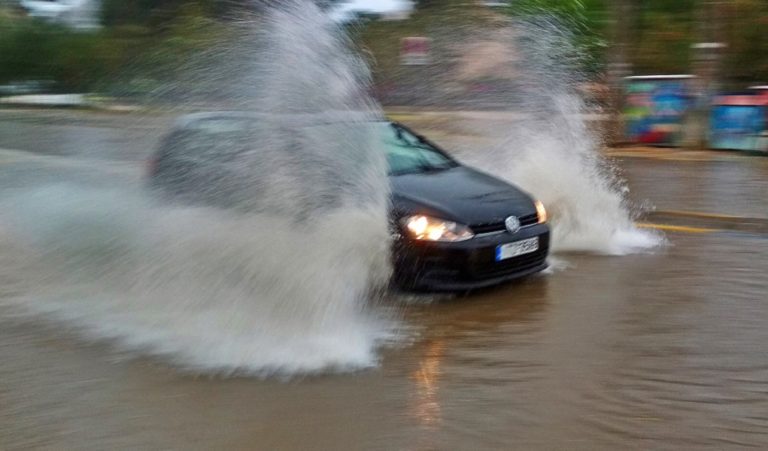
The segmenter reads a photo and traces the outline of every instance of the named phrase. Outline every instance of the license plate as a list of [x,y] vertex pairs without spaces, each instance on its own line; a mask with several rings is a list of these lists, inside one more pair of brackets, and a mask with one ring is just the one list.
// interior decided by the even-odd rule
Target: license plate
[[495,259],[496,261],[500,261],[522,255],[534,252],[539,249],[539,242],[538,237],[536,237],[510,243],[497,246],[496,250]]

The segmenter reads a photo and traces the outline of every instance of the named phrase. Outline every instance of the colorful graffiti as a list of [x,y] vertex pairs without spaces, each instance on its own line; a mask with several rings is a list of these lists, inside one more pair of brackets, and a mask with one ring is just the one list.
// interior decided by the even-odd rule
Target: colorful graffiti
[[711,115],[709,144],[713,149],[726,149],[756,151],[768,151],[768,100],[757,95],[731,95],[718,97],[713,106]]
[[631,77],[627,78],[625,116],[627,123],[627,137],[630,141],[647,144],[666,145],[674,146],[680,144],[683,118],[691,104],[688,85],[690,76],[660,76],[658,77]]

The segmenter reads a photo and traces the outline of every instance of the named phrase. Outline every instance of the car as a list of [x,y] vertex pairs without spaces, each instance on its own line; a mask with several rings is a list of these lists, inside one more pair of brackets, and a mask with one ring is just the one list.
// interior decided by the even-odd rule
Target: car
[[[550,233],[545,206],[514,185],[459,162],[431,141],[400,123],[374,117],[353,126],[374,128],[386,154],[391,196],[389,217],[392,237],[393,284],[408,291],[463,292],[489,287],[540,272],[546,268],[550,242]],[[182,116],[149,161],[149,184],[163,195],[187,202],[236,207],[246,197],[259,197],[258,191],[249,191],[240,175],[231,170],[239,165],[225,165],[247,149],[254,152],[253,139],[240,132],[269,120],[265,115],[234,112],[215,112]],[[334,136],[333,122],[307,120],[303,118],[287,131],[283,120],[281,139],[298,139],[304,129],[318,129],[332,132],[325,137]],[[315,208],[328,208],[338,204],[332,193],[314,195],[320,202],[292,210],[311,211]],[[335,184],[344,184],[345,175],[341,173],[327,175]],[[328,170],[328,166],[310,159],[318,171]]]

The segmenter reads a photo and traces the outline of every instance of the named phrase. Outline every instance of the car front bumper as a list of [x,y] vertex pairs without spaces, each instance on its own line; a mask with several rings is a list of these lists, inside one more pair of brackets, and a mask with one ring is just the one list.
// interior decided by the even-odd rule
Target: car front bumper
[[[466,291],[493,286],[538,272],[546,268],[550,242],[550,232],[547,224],[537,224],[522,229],[514,234],[506,232],[478,235],[469,240],[454,243],[417,241],[404,238],[398,239],[395,244],[395,282],[404,289],[420,291]],[[539,247],[537,251],[500,261],[495,260],[496,250],[499,245],[516,242],[533,237],[539,237]]]

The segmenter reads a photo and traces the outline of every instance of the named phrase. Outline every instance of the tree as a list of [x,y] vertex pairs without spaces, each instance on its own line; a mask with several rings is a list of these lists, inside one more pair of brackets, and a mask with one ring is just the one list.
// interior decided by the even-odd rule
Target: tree
[[441,0],[413,0],[414,6],[417,10],[428,9],[434,7],[443,6],[445,2]]
[[321,8],[326,10],[334,8],[344,3],[346,3],[350,0],[315,0],[315,3]]

